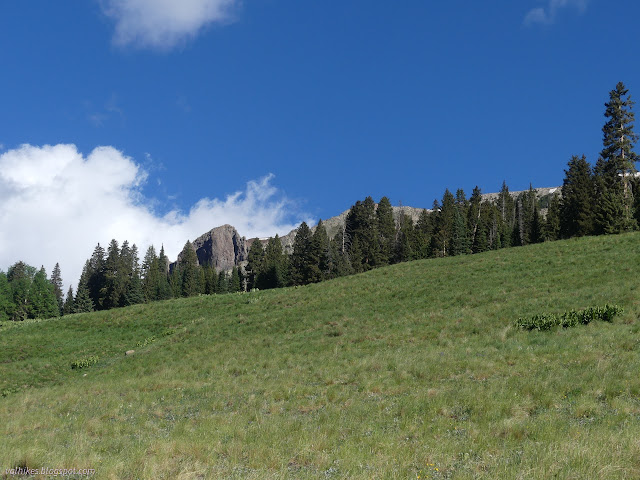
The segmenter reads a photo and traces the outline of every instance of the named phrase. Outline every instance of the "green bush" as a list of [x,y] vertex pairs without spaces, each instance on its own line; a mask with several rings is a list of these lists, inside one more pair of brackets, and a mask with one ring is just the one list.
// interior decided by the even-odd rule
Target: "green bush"
[[98,361],[98,357],[94,355],[81,359],[75,361],[71,363],[71,368],[74,369],[80,369],[89,367],[97,363]]
[[560,326],[564,328],[574,327],[580,325],[585,325],[596,320],[611,322],[616,315],[623,313],[623,308],[619,306],[606,304],[604,307],[590,307],[586,309],[577,311],[573,310],[558,315],[551,313],[545,313],[536,315],[530,318],[519,318],[515,323],[516,327],[528,330],[549,330],[554,327]]

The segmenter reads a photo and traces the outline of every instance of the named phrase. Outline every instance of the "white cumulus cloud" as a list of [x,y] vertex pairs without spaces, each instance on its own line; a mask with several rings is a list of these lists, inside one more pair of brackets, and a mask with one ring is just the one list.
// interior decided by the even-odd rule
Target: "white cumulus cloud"
[[195,36],[205,27],[213,23],[227,22],[231,19],[232,9],[238,2],[237,0],[102,0],[103,13],[116,21],[115,29],[114,42],[119,45],[134,45],[139,47],[170,48]]
[[170,259],[174,260],[186,241],[194,239],[214,227],[226,224],[235,226],[240,234],[249,237],[264,237],[287,233],[297,225],[289,219],[296,208],[272,183],[273,175],[249,182],[244,190],[220,198],[203,198],[185,212],[175,210],[163,215],[156,214],[151,207],[152,202],[141,195],[140,189],[148,176],[140,165],[113,147],[97,147],[86,157],[73,145],[37,146],[24,145],[0,154],[0,196],[3,200],[0,209],[0,269],[5,270],[19,259],[37,267],[44,265],[49,275],[56,262],[60,263],[65,284],[76,284],[84,264],[98,242],[106,248],[111,238],[137,244],[142,258],[148,246],[153,245],[159,250],[162,243]]
[[525,17],[524,22],[525,25],[541,24],[548,25],[553,24],[555,21],[559,11],[564,8],[572,8],[581,13],[585,12],[589,0],[548,0],[547,6],[534,8],[529,11]]

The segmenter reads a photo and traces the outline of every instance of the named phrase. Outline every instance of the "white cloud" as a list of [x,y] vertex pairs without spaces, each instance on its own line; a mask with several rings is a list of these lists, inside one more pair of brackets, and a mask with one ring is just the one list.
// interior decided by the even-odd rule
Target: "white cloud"
[[290,219],[295,206],[272,183],[272,175],[248,183],[244,191],[238,191],[222,199],[201,198],[188,212],[172,211],[163,216],[156,215],[151,208],[153,202],[141,196],[140,189],[148,176],[141,166],[112,147],[98,147],[85,157],[72,145],[39,146],[24,145],[0,154],[0,196],[3,200],[0,212],[0,269],[5,270],[19,259],[37,267],[44,265],[49,275],[56,262],[60,263],[65,284],[76,284],[84,264],[98,242],[105,247],[112,238],[137,244],[142,258],[148,246],[153,244],[158,250],[163,243],[167,254],[173,261],[186,241],[192,240],[214,227],[228,223],[236,227],[241,235],[263,237],[290,232],[296,226]]
[[525,17],[524,22],[525,25],[541,24],[546,25],[554,24],[559,10],[566,8],[572,8],[582,13],[586,10],[589,0],[548,0],[548,5],[545,7],[538,7],[530,10]]
[[165,49],[170,48],[195,36],[205,27],[212,23],[228,22],[231,18],[231,10],[237,4],[239,0],[103,0],[102,4],[104,13],[116,21],[114,41],[117,45],[135,45],[141,47],[161,48]]

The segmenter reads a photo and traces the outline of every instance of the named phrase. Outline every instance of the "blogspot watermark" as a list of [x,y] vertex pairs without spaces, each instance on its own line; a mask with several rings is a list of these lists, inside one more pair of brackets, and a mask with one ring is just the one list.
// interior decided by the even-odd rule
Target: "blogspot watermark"
[[34,476],[38,475],[57,476],[65,477],[66,476],[91,476],[95,474],[96,470],[92,468],[86,468],[82,469],[78,468],[57,468],[43,467],[39,468],[18,467],[12,468],[5,469],[5,475],[10,476]]

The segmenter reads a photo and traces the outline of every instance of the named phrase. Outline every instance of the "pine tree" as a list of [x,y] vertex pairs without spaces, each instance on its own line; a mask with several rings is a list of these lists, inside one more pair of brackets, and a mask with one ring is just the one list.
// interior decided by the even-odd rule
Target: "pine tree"
[[380,263],[380,255],[378,237],[377,221],[373,199],[369,196],[363,202],[359,201],[350,209],[345,222],[345,233],[349,246],[348,250],[350,262],[355,272],[365,271],[375,267]]
[[456,208],[453,227],[453,233],[451,241],[451,255],[461,255],[470,253],[469,241],[467,228],[466,219],[463,209]]
[[495,248],[502,248],[512,246],[512,239],[514,235],[513,231],[515,226],[516,212],[515,203],[513,198],[510,193],[505,181],[504,180],[496,202],[496,205],[500,214],[500,220],[497,222],[499,230],[498,234],[499,236],[494,243],[494,246],[500,245]]
[[560,237],[561,227],[561,202],[558,194],[554,194],[551,198],[548,209],[545,221],[544,221],[542,230],[543,234],[543,239],[546,241],[555,241]]
[[471,246],[476,245],[476,235],[480,221],[482,205],[482,196],[480,188],[476,186],[473,191],[469,203],[467,219],[467,224],[469,236],[469,243]]
[[[638,137],[633,129],[634,117],[632,110],[634,103],[623,83],[619,82],[609,95],[609,102],[605,104],[605,117],[609,119],[603,127],[603,149],[601,153],[601,164],[596,167],[598,201],[597,218],[599,230],[603,233],[614,233],[630,230],[637,227],[633,209],[634,205],[633,192],[631,186],[632,179],[637,170],[635,165],[639,157],[633,150]],[[621,218],[612,218],[612,215],[621,215]]]
[[290,279],[291,285],[305,285],[310,283],[312,268],[314,261],[312,257],[311,244],[311,232],[306,222],[302,222],[297,230],[293,245],[293,252],[291,256],[291,264]]
[[61,275],[61,270],[59,264],[60,263],[56,263],[51,276],[51,282],[54,287],[54,291],[58,305],[60,314],[61,315],[63,314],[64,298],[64,294],[62,290],[63,286],[63,283]]
[[202,286],[200,284],[200,275],[198,261],[195,249],[190,241],[187,241],[180,255],[179,269],[182,277],[181,280],[181,295],[185,297],[196,295],[203,292]]
[[158,258],[154,246],[149,246],[146,252],[143,260],[141,269],[142,283],[142,290],[146,302],[154,301],[159,299],[159,289],[160,273],[158,267]]
[[158,270],[159,274],[158,293],[158,300],[164,300],[172,298],[173,294],[169,280],[169,260],[164,251],[165,250],[162,244],[158,259]]
[[21,321],[29,318],[30,309],[29,300],[29,292],[36,272],[35,268],[20,261],[8,268],[7,277],[11,290],[12,302],[15,307],[13,311],[11,319]]
[[416,248],[415,257],[421,259],[429,257],[429,247],[433,230],[433,224],[432,217],[426,209],[423,209],[415,226],[415,236]]
[[269,239],[265,252],[262,268],[258,276],[258,289],[280,288],[287,285],[288,275],[288,259],[283,250],[280,237],[276,234],[276,236]]
[[250,246],[247,259],[248,261],[246,269],[247,277],[247,286],[248,290],[258,288],[258,277],[263,268],[264,257],[265,253],[261,242],[259,239],[255,239]]
[[218,275],[217,288],[217,293],[223,294],[228,292],[229,290],[229,282],[226,274],[224,271],[220,271]]
[[311,238],[311,255],[312,261],[310,278],[309,279],[311,283],[316,283],[321,281],[330,277],[331,262],[330,257],[330,242],[324,224],[320,219]]
[[588,235],[594,232],[594,224],[593,203],[595,194],[593,177],[591,168],[584,155],[580,157],[573,155],[568,164],[562,188],[562,198],[560,202],[560,231],[563,238]]
[[[101,297],[101,292],[105,286],[105,251],[98,242],[91,257],[85,266],[86,268],[86,285],[88,294],[91,301],[91,311],[95,308],[100,309]],[[77,297],[80,290],[79,287],[75,297]],[[87,306],[85,301],[83,308]]]
[[416,241],[414,224],[412,218],[401,211],[398,226],[397,240],[395,243],[395,262],[397,263],[414,260],[416,257]]
[[232,269],[231,274],[229,281],[229,292],[234,293],[241,291],[241,280],[239,270],[235,265]]
[[451,248],[456,212],[455,199],[452,193],[446,188],[442,201],[442,204],[436,216],[434,232],[432,245],[433,255],[439,257],[444,257],[451,254]]
[[47,278],[46,272],[43,266],[35,274],[31,285],[29,289],[28,298],[28,310],[29,318],[50,318],[59,316],[60,312],[53,285]]
[[70,286],[67,293],[65,301],[63,305],[63,315],[69,315],[75,313],[75,306],[73,288]]
[[92,312],[94,309],[94,304],[90,296],[88,288],[81,284],[79,284],[78,288],[74,302],[74,313],[79,313]]
[[6,321],[11,319],[13,315],[15,308],[13,301],[11,289],[7,276],[4,272],[0,271],[0,322]]
[[379,203],[376,212],[378,239],[378,245],[377,249],[379,253],[379,259],[376,266],[388,265],[391,261],[394,252],[396,233],[396,227],[393,216],[393,209],[387,196],[383,196]]

